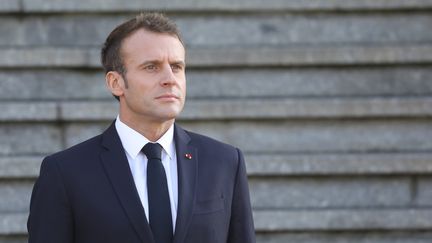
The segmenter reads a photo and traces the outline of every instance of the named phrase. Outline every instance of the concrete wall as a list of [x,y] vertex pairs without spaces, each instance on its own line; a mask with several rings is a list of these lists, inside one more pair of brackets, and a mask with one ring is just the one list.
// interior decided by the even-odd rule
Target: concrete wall
[[3,0],[0,7],[0,243],[23,243],[26,239],[26,222],[30,193],[43,156],[67,147],[101,132],[116,115],[117,103],[105,89],[103,75],[99,62],[99,48],[111,29],[140,10],[163,10],[178,22],[188,47],[188,102],[179,122],[189,129],[209,135],[240,147],[246,154],[258,243],[339,243],[343,242],[410,243],[432,242],[432,40],[432,0],[336,0],[332,1],[244,0],[103,1],[99,0]]

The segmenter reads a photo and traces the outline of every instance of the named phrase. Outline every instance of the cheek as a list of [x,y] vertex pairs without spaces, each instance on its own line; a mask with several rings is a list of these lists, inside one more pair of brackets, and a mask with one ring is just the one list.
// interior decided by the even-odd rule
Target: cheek
[[180,79],[179,84],[179,85],[184,92],[186,92],[186,80],[184,77]]
[[150,88],[142,85],[130,85],[128,89],[129,97],[130,100],[132,101],[141,103],[142,102],[146,102],[153,96],[150,91]]
[[186,99],[187,91],[186,85],[184,83],[181,87],[181,91],[183,96],[183,100]]
[[184,80],[181,84],[183,90],[186,91],[186,81]]

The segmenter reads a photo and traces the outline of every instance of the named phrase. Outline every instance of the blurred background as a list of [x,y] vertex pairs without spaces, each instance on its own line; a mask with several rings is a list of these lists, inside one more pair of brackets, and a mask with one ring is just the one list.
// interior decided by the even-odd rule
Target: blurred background
[[245,151],[258,243],[340,243],[344,242],[379,243],[427,243],[432,239],[432,0],[313,0],[305,1],[283,0],[170,0],[156,1],[130,0],[126,1],[104,0],[0,0],[0,243],[26,243],[26,225],[31,190],[43,157],[102,132],[117,115],[117,103],[105,89],[104,76],[99,61],[100,47],[109,32],[117,25],[141,11],[163,11],[178,22],[188,49],[188,101],[179,122],[188,129],[205,134],[238,146]]

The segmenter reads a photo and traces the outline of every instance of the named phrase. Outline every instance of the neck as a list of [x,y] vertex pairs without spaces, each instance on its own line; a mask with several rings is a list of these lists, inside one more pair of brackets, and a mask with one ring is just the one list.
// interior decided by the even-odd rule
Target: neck
[[174,119],[166,121],[141,121],[137,122],[136,120],[126,118],[120,114],[120,120],[131,128],[138,132],[150,141],[155,142],[163,136],[168,130],[172,125],[174,123]]

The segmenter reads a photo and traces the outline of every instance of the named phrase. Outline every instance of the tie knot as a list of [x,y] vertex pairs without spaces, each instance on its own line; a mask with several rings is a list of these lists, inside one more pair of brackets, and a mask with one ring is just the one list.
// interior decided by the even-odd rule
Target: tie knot
[[161,154],[162,148],[160,144],[156,143],[148,143],[143,147],[142,151],[146,156],[148,160],[152,159],[156,159],[161,160]]

